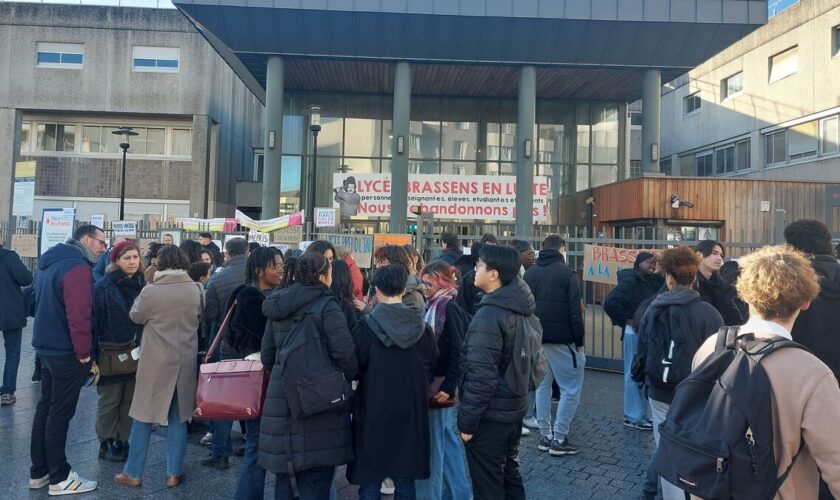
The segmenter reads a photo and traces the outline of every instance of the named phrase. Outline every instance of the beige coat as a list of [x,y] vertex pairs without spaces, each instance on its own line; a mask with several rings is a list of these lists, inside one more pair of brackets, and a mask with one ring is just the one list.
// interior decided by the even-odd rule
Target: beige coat
[[[782,349],[763,359],[761,364],[767,374],[771,388],[771,403],[774,439],[774,452],[778,467],[777,476],[782,476],[803,443],[802,449],[789,475],[775,496],[776,500],[814,500],[818,498],[818,486],[821,469],[823,478],[836,498],[840,493],[840,434],[837,429],[837,424],[840,419],[840,388],[831,370],[813,355],[800,349]],[[709,338],[695,355],[693,366],[697,368],[714,350],[717,334]],[[755,331],[756,337],[768,337],[766,333]]]
[[131,321],[144,325],[141,343],[141,353],[136,378],[136,386],[129,416],[139,422],[165,424],[168,420],[168,412],[173,395],[177,389],[180,422],[186,421],[193,414],[197,379],[197,363],[198,331],[202,310],[202,287],[191,280],[185,271],[166,271],[157,273],[153,284],[147,285],[136,299],[130,312]]

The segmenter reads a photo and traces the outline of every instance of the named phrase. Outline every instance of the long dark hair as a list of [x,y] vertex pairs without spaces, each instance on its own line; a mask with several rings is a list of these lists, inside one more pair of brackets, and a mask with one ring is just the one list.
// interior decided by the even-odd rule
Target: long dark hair
[[329,263],[324,255],[314,252],[306,252],[298,259],[295,271],[295,282],[302,284],[304,286],[323,285],[319,277],[326,275],[330,270]]
[[180,243],[179,247],[186,255],[190,263],[201,261],[201,253],[203,248],[199,242],[192,240],[185,240]]
[[275,265],[275,256],[282,256],[281,252],[276,248],[272,247],[259,247],[250,253],[246,266],[246,283],[252,285],[258,285],[259,281],[259,271]]
[[284,260],[284,265],[283,274],[281,278],[280,288],[286,288],[292,285],[295,281],[295,271],[297,263],[299,257],[292,255],[288,251]]
[[334,260],[332,264],[332,283],[331,288],[334,294],[340,299],[352,303],[354,298],[353,293],[353,284],[349,266],[344,261],[338,260]]

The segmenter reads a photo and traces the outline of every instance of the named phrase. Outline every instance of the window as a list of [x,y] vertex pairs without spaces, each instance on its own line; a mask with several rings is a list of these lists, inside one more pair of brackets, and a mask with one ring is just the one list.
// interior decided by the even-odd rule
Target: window
[[832,51],[833,57],[840,56],[840,24],[832,29]]
[[263,178],[264,168],[264,153],[256,153],[255,151],[253,161],[253,169],[252,181],[258,182],[262,182]]
[[179,70],[180,52],[180,48],[132,46],[133,71],[144,72],[172,72],[177,73]]
[[702,103],[699,92],[696,92],[684,98],[684,114],[687,116],[699,111],[701,108],[701,103]]
[[632,178],[641,177],[641,160],[630,160],[630,177]]
[[793,160],[805,158],[817,155],[818,147],[818,125],[817,121],[811,121],[794,126],[788,129],[788,151],[789,159]]
[[672,163],[671,158],[669,158],[660,161],[660,172],[663,174],[670,176],[672,175]]
[[769,66],[769,83],[775,82],[794,74],[798,71],[798,45],[785,51],[770,57]]
[[630,111],[630,119],[631,127],[635,129],[637,128],[641,128],[642,124],[642,112],[634,111]]
[[735,145],[731,145],[721,148],[715,149],[715,173],[718,175],[734,172],[735,170]]
[[712,176],[714,173],[714,156],[712,151],[706,151],[695,156],[695,170],[697,176]]
[[55,124],[47,124],[41,123],[37,125],[37,151],[62,152],[73,152],[75,149],[75,126],[71,125]]
[[840,127],[838,127],[838,116],[824,119],[821,121],[820,144],[820,150],[822,155],[837,153],[840,149]]
[[747,141],[743,141],[736,144],[736,170],[748,170],[750,167],[750,142],[748,139]]
[[24,122],[21,124],[20,145],[20,153],[29,153],[30,149],[31,124],[28,122]]
[[782,130],[766,135],[765,154],[765,165],[772,165],[786,162],[786,153],[787,147],[786,142],[787,130]]
[[83,44],[60,43],[38,42],[36,46],[37,50],[36,63],[36,67],[47,68],[58,68],[79,69],[83,68],[84,50]]
[[190,129],[173,129],[172,144],[171,156],[191,156],[191,149],[192,135]]
[[103,146],[101,137],[102,131],[102,126],[84,125],[83,124],[82,130],[81,153],[98,153],[103,152]]
[[735,97],[739,95],[743,92],[743,72],[740,72],[725,79],[721,82],[721,86],[723,99],[727,99]]

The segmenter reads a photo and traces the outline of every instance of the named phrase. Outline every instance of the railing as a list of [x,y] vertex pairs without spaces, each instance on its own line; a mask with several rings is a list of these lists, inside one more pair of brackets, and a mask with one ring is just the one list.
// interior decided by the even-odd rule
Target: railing
[[[621,340],[621,330],[612,324],[610,319],[603,310],[602,303],[614,285],[582,280],[584,273],[584,245],[602,245],[630,249],[663,249],[680,245],[692,245],[697,242],[684,242],[657,240],[613,239],[564,237],[567,245],[566,259],[569,266],[577,272],[582,296],[585,304],[584,322],[585,330],[585,346],[587,357],[587,367],[618,372],[623,371],[623,350]],[[728,258],[741,256],[768,243],[728,243],[724,243]],[[428,259],[436,257],[442,250],[436,237],[426,238],[425,245],[426,252],[424,258]],[[535,249],[539,249],[543,237],[519,238],[517,239],[529,241]],[[515,238],[511,237],[497,237],[499,244],[508,244]],[[479,240],[481,235],[476,236],[460,236],[462,241]]]

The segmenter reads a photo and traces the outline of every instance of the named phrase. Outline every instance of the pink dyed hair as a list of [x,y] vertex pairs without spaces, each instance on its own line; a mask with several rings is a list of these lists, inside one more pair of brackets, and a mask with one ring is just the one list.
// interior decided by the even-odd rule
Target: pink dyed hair
[[429,280],[439,287],[445,289],[457,288],[456,279],[456,269],[445,262],[440,260],[427,264],[422,270],[420,274],[421,279],[425,276],[429,276]]

